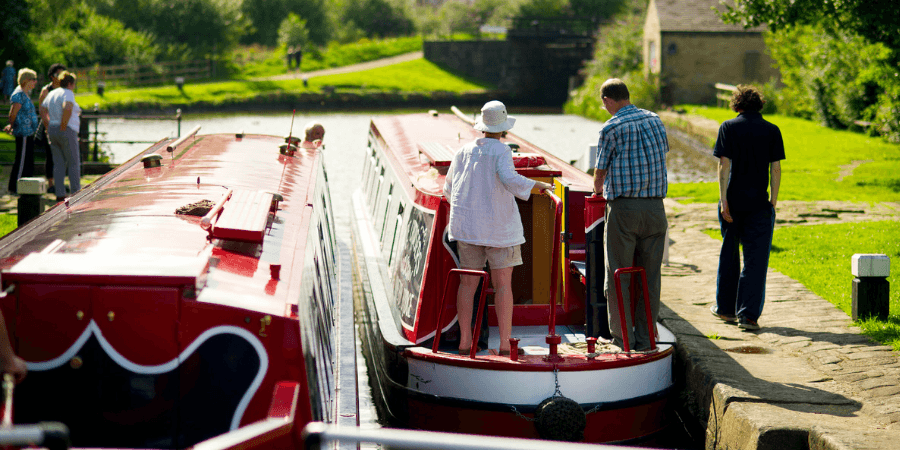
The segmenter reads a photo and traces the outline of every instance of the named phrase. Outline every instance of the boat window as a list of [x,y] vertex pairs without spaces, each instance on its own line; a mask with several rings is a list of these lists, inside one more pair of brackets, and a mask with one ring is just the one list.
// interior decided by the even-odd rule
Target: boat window
[[374,196],[371,201],[371,211],[374,215],[376,205],[377,205],[382,185],[384,184],[384,180],[385,168],[381,167],[380,171],[380,175],[378,177],[377,181],[377,185]]
[[392,199],[392,195],[394,186],[393,182],[389,187],[387,198],[385,206],[385,210],[384,215],[381,222],[382,227],[381,232],[380,239],[383,245],[385,242],[385,231],[387,228],[388,220],[388,215]]
[[389,253],[388,266],[390,267],[394,261],[394,257],[395,249],[399,250],[399,246],[397,246],[399,234],[401,233],[404,209],[402,201],[399,206],[397,215],[396,217],[394,231]]

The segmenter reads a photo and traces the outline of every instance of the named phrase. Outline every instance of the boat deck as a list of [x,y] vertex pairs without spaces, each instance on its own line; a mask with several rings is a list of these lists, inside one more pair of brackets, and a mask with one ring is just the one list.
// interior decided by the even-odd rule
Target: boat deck
[[[519,348],[524,355],[540,356],[549,354],[549,345],[545,342],[548,331],[547,326],[512,326],[512,336],[520,339]],[[559,349],[561,355],[570,354],[587,354],[587,346],[583,327],[579,326],[558,325],[555,332],[562,337],[562,344]],[[479,351],[476,356],[496,355],[500,344],[499,327],[491,326],[489,336],[488,349]],[[658,326],[659,334],[658,343],[662,345],[675,343],[675,336],[663,326]],[[623,350],[611,344],[607,345],[602,345],[598,342],[596,349],[597,353],[619,353]]]

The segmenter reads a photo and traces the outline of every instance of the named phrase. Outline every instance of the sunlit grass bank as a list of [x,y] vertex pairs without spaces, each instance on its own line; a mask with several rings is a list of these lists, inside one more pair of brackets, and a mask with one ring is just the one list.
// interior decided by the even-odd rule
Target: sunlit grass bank
[[[827,200],[872,202],[891,201],[900,201],[900,146],[854,132],[829,129],[811,121],[778,115],[767,115],[766,118],[781,129],[785,145],[786,159],[781,164],[783,174],[779,200],[800,200],[804,201]],[[670,185],[668,196],[686,202],[718,202],[718,187],[716,183],[687,183]],[[688,107],[688,114],[697,114],[720,122],[735,117],[735,113],[723,108]]]
[[231,81],[196,84],[187,83],[181,91],[172,86],[131,89],[108,92],[102,97],[95,94],[78,95],[76,99],[83,108],[90,109],[96,104],[101,110],[118,109],[130,109],[136,106],[154,108],[229,105],[247,102],[264,102],[268,100],[289,100],[304,101],[327,92],[367,95],[379,93],[421,93],[446,92],[458,94],[468,92],[482,92],[492,87],[454,75],[423,59],[358,72],[312,77],[305,87],[302,79],[263,81]]

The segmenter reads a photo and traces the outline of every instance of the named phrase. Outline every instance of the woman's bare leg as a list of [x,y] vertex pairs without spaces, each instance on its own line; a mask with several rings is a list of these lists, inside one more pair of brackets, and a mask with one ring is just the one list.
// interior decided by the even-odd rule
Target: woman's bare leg
[[500,342],[499,349],[502,351],[510,351],[510,346],[509,341],[511,337],[511,333],[513,305],[513,297],[511,289],[511,276],[513,271],[513,267],[498,269],[492,269],[491,275],[495,293],[494,296],[495,309],[497,314],[500,337]]
[[457,298],[457,304],[458,322],[460,329],[460,339],[459,350],[466,350],[470,349],[472,344],[472,329],[471,318],[474,301],[474,295],[479,283],[480,278],[475,276],[461,275]]

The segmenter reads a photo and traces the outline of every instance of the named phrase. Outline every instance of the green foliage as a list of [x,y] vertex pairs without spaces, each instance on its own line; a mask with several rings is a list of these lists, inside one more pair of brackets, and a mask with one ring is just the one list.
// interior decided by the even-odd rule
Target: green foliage
[[27,33],[33,24],[27,3],[21,0],[0,0],[0,10],[2,14],[0,18],[0,40],[3,44],[0,48],[0,62],[5,64],[5,60],[14,60],[18,68],[32,66],[33,47]]
[[252,25],[247,34],[241,39],[244,44],[260,44],[266,46],[274,46],[278,40],[278,29],[274,28],[271,24],[281,24],[292,13],[306,20],[306,24],[310,41],[317,45],[324,45],[331,39],[333,26],[328,16],[328,6],[325,0],[243,0],[240,7],[242,14],[248,18]]
[[881,94],[890,80],[886,73],[891,53],[884,45],[870,43],[860,36],[842,32],[835,35],[827,32],[821,27],[799,26],[766,35],[767,45],[781,72],[784,85],[780,95],[785,97],[777,101],[780,112],[801,117],[813,117],[829,127],[838,128],[851,127],[856,120],[870,121],[875,119]]
[[642,40],[643,32],[643,11],[639,8],[629,10],[623,2],[626,13],[616,21],[600,28],[594,54],[594,59],[587,64],[584,71],[588,78],[582,86],[576,90],[564,106],[564,110],[568,113],[577,114],[597,120],[607,120],[610,116],[603,108],[599,93],[602,83],[610,78],[621,78],[628,87],[632,103],[641,108],[652,110],[657,109],[659,96],[658,84],[654,77],[646,77],[643,73]]
[[288,48],[305,48],[310,40],[309,33],[307,29],[307,21],[301,18],[297,14],[289,13],[287,18],[282,21],[278,31],[278,38],[279,44]]
[[[102,14],[123,22],[129,28],[147,33],[154,36],[163,53],[163,58],[169,60],[185,60],[225,54],[232,49],[249,29],[252,23],[241,13],[241,3],[229,0],[83,0]],[[56,14],[51,8],[48,14]],[[55,0],[40,0],[47,3]]]
[[[779,200],[794,200],[811,201],[824,200],[881,202],[900,201],[900,147],[875,138],[844,130],[836,130],[825,128],[812,121],[779,115],[769,115],[764,117],[779,127],[783,136],[787,158],[781,163],[782,179]],[[670,184],[668,196],[681,199],[689,196],[693,201],[713,203],[718,201],[718,183]],[[689,107],[687,112],[710,118],[720,122],[735,117],[735,113],[721,108]]]
[[97,13],[85,3],[79,3],[57,10],[55,14],[49,14],[49,4],[36,2],[32,11],[35,17],[42,17],[30,34],[35,50],[33,58],[36,67],[46,67],[55,62],[63,62],[72,67],[83,67],[98,64],[112,65],[129,63],[142,64],[153,62],[160,50],[154,45],[152,36],[126,28],[123,23]]
[[350,25],[359,29],[368,37],[375,37],[382,38],[386,37],[407,36],[415,32],[414,24],[406,9],[398,5],[393,4],[386,0],[346,0],[346,5],[342,15],[342,23]]
[[516,16],[520,18],[537,18],[552,19],[566,16],[568,12],[569,0],[527,0],[520,5]]
[[789,1],[779,0],[734,0],[733,3],[724,3],[726,9],[722,16],[726,22],[740,24],[746,27],[751,27],[766,24],[773,32],[796,25],[821,25],[833,32],[848,32],[862,36],[873,42],[879,42],[896,51],[900,50],[900,36],[896,26],[900,23],[900,11],[895,2],[886,0],[793,0]]

